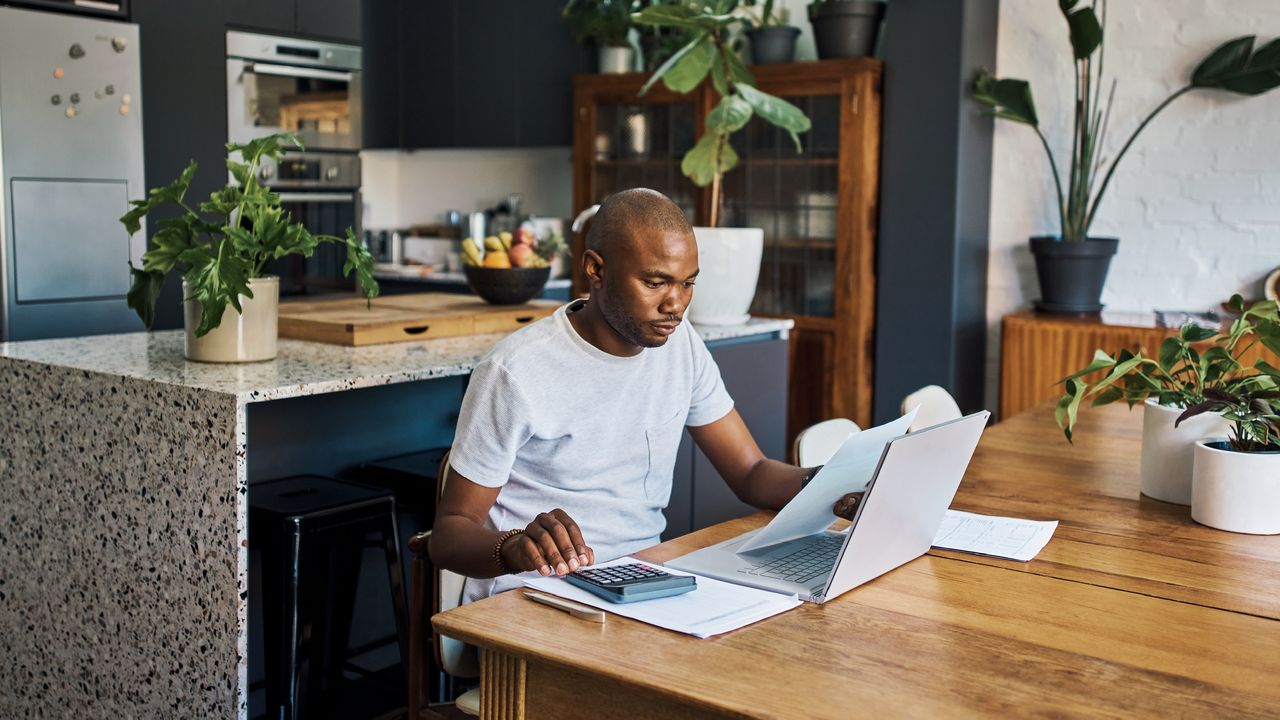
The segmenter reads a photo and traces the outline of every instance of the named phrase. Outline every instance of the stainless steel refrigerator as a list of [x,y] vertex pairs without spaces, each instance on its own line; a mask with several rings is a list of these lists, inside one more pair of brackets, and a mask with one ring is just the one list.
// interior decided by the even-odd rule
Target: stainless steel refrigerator
[[141,330],[143,324],[126,305],[130,259],[139,268],[146,241],[146,227],[131,239],[117,219],[128,210],[128,201],[144,195],[142,112],[138,30],[134,24],[0,7],[0,238],[0,340],[20,340]]

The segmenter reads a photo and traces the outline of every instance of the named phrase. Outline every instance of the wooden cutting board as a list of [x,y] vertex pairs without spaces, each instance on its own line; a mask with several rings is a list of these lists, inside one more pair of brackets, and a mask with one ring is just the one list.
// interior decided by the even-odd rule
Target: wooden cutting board
[[279,337],[351,346],[356,346],[500,332],[510,332],[551,314],[561,303],[554,301],[536,300],[523,305],[508,306],[492,305],[473,296],[444,293],[420,293],[373,298],[371,309],[363,298],[308,302],[284,302],[279,307]]

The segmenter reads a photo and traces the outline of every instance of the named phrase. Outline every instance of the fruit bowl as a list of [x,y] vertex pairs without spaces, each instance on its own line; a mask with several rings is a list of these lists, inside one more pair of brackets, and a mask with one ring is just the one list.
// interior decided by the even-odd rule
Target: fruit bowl
[[474,293],[491,304],[502,305],[522,304],[539,295],[549,279],[550,267],[532,268],[490,268],[468,265],[464,265],[463,269],[469,285]]

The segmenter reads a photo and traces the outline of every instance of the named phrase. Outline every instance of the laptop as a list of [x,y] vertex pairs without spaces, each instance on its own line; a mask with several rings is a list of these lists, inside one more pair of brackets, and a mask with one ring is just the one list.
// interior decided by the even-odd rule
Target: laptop
[[[923,555],[929,548],[962,479],[991,413],[984,411],[891,439],[885,444],[850,527],[843,531],[822,530],[800,537],[753,548],[752,539],[779,521],[787,507],[769,525],[664,563],[668,567],[737,584],[799,596],[803,600],[820,604]],[[845,493],[855,490],[859,479],[851,477],[843,484],[829,480],[816,489],[820,475],[788,504],[825,502],[829,508]],[[823,491],[821,497],[810,493],[810,489]],[[825,519],[830,526],[833,516]]]

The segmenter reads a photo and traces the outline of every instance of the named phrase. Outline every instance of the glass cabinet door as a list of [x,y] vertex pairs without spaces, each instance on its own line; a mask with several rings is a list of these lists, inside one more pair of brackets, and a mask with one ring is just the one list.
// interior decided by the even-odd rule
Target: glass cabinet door
[[697,188],[680,172],[680,160],[695,141],[695,108],[692,102],[641,104],[601,104],[596,106],[596,123],[592,140],[591,181],[591,202],[598,203],[611,193],[637,187],[646,187],[664,193],[683,209],[690,221],[694,221]]
[[801,136],[802,150],[798,155],[790,136],[756,117],[732,139],[741,164],[724,177],[723,225],[731,227],[758,227],[764,230],[764,254],[752,313],[767,315],[832,317],[835,310],[835,278],[837,235],[837,203],[840,117],[840,95],[785,97],[804,111],[812,121],[812,130]]

